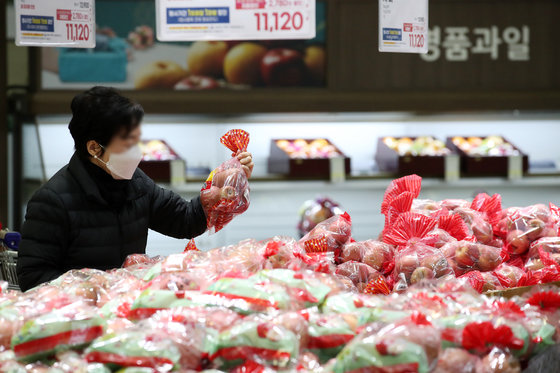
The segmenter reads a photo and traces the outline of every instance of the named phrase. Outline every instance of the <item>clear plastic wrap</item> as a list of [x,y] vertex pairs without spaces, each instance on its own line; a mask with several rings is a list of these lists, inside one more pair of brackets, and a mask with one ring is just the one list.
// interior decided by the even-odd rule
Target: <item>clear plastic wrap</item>
[[508,352],[498,348],[494,348],[485,356],[478,362],[477,366],[476,373],[522,373],[521,365],[518,359],[513,356]]
[[366,240],[368,241],[356,242],[350,242],[343,246],[339,259],[342,262],[354,261],[366,264],[376,270],[386,274],[392,270],[390,264],[393,260],[394,252],[393,246],[387,244],[376,240]]
[[143,264],[141,265],[152,265],[162,260],[163,260],[163,258],[159,256],[153,257],[149,257],[148,255],[144,254],[130,254],[125,260],[123,264],[123,268],[131,267],[131,266]]
[[144,328],[135,327],[116,333],[106,334],[94,341],[85,351],[85,357],[88,362],[108,364],[120,367],[144,367],[151,368],[159,372],[168,372],[179,367],[182,356],[180,347],[176,342],[172,340],[168,334],[158,330],[151,330]]
[[394,275],[398,283],[394,285],[400,290],[408,285],[416,284],[425,279],[431,279],[438,278],[449,275],[453,275],[452,269],[443,253],[438,249],[426,245],[421,243],[412,244],[397,252],[395,256],[395,266]]
[[502,250],[498,248],[470,241],[465,240],[461,241],[451,242],[445,245],[441,250],[448,259],[456,275],[459,276],[471,270],[483,271],[491,271],[497,268],[503,261]]
[[264,270],[250,278],[257,281],[268,281],[282,285],[286,287],[289,295],[299,302],[303,302],[306,308],[319,305],[325,300],[328,295],[337,291],[342,287],[332,282],[327,285],[324,281],[325,275],[309,271],[302,271],[296,272],[286,269],[276,269],[272,270]]
[[96,309],[83,302],[76,302],[27,321],[12,339],[12,348],[19,360],[31,362],[52,355],[57,352],[75,348],[81,348],[103,334],[103,321],[97,314]]
[[374,324],[368,327],[357,337],[348,344],[337,357],[332,369],[333,373],[358,372],[428,372],[436,365],[440,346],[440,335],[438,330],[427,321],[417,323],[411,320],[407,320],[385,326]]
[[336,356],[344,347],[349,342],[357,335],[358,327],[358,320],[357,315],[348,313],[344,314],[334,314],[326,315],[313,312],[309,312],[309,321],[307,342],[303,347],[316,355],[321,363],[325,363]]
[[299,241],[300,246],[308,253],[323,252],[337,252],[351,239],[351,228],[352,228],[350,215],[344,212],[344,214],[334,216],[320,223]]
[[370,281],[375,280],[380,276],[382,276],[380,272],[376,270],[372,267],[364,263],[353,261],[348,261],[337,266],[336,273],[338,275],[348,277],[354,284],[360,292],[363,292]]
[[532,243],[527,254],[527,260],[525,264],[525,269],[538,270],[550,265],[556,265],[560,266],[560,237],[543,237]]
[[220,369],[228,370],[247,361],[253,361],[261,365],[279,368],[288,368],[296,364],[300,348],[300,337],[306,323],[305,319],[296,313],[290,313],[278,318],[271,316],[256,316],[244,318],[216,336],[210,349],[208,357],[214,366]]
[[438,363],[433,373],[477,373],[477,367],[480,363],[480,359],[478,356],[474,355],[463,349],[459,348],[448,348],[443,350],[438,359]]
[[511,288],[520,286],[524,286],[526,283],[526,274],[524,270],[516,266],[505,264],[507,263],[503,263],[494,270],[493,274],[497,277],[501,284],[505,288]]
[[513,254],[520,255],[526,253],[529,249],[531,243],[543,237],[554,237],[558,236],[558,224],[557,211],[554,205],[550,207],[540,204],[521,208],[511,208],[504,210],[503,217],[496,226],[496,234],[503,238],[506,244],[507,249]]
[[242,130],[231,130],[219,139],[225,146],[233,152],[233,157],[212,171],[201,191],[201,201],[207,217],[207,226],[211,234],[212,233],[218,232],[236,216],[246,211],[250,204],[248,179],[236,155],[246,150],[249,142],[249,134]]
[[502,289],[502,286],[498,278],[491,272],[482,272],[476,270],[465,273],[458,278],[467,282],[472,288],[481,293],[489,291],[498,290]]
[[336,215],[340,215],[345,212],[338,206],[340,205],[327,197],[320,197],[313,200],[309,200],[304,203],[299,212],[300,220],[297,227],[301,238],[312,230],[318,224]]

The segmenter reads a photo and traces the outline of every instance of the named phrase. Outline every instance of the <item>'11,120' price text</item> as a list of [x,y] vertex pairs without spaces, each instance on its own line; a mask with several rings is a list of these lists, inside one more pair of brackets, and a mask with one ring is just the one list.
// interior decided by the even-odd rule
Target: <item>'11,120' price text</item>
[[90,32],[89,25],[85,24],[77,24],[67,23],[66,26],[67,35],[67,39],[71,41],[89,41],[90,36]]
[[273,12],[271,13],[261,12],[254,13],[256,20],[256,25],[257,31],[286,31],[295,30],[297,31],[302,29],[304,25],[304,17],[301,12]]
[[420,48],[424,47],[424,35],[420,34],[409,34],[409,41],[410,47],[416,48]]

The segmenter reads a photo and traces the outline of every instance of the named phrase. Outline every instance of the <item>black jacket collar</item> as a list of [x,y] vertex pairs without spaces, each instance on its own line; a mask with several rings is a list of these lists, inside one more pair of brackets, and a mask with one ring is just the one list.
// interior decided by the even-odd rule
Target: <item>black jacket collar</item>
[[[105,205],[108,204],[101,195],[99,188],[90,175],[78,155],[75,152],[68,165],[68,169],[83,190],[89,198]],[[127,185],[126,200],[129,201],[137,199],[144,195],[147,192],[141,188],[141,175],[139,174],[139,170],[136,170],[129,184]]]

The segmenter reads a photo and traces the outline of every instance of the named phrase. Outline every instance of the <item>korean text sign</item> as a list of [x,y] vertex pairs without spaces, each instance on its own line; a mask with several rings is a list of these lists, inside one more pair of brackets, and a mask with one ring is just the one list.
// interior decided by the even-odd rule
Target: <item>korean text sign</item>
[[95,0],[16,0],[14,5],[16,16],[16,45],[23,46],[62,47],[83,48],[94,48],[96,43],[95,32]]
[[310,39],[315,37],[316,30],[315,19],[315,0],[156,0],[156,11],[157,35],[159,41],[229,40],[303,39]]

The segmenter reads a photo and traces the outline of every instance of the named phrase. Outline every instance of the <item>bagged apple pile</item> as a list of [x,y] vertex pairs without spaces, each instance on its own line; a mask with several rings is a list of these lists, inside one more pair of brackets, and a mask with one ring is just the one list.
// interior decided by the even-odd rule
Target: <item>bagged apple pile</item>
[[[204,253],[194,251],[173,255],[147,267],[145,262],[106,272],[85,269],[70,271],[54,281],[26,292],[4,291],[0,294],[0,372],[190,372],[206,370],[225,372],[450,372],[476,373],[497,372],[520,373],[522,365],[538,352],[560,341],[560,289],[555,287],[535,289],[526,295],[507,300],[480,295],[469,286],[469,282],[457,279],[426,281],[389,296],[358,293],[354,279],[316,271],[323,259],[304,253],[293,239],[277,237],[263,242],[245,241],[237,245]],[[286,264],[294,269],[274,268]]]
[[[533,355],[560,341],[560,288],[543,285],[510,300],[479,294],[484,291],[560,281],[560,220],[557,206],[538,205],[525,208],[502,209],[500,196],[479,195],[473,201],[455,200],[436,201],[420,200],[421,178],[413,175],[392,181],[386,192],[381,208],[386,225],[378,238],[359,242],[352,239],[352,219],[346,212],[319,223],[300,240],[280,235],[263,241],[248,239],[233,245],[200,252],[191,241],[183,253],[153,258],[138,254],[128,257],[122,268],[106,272],[88,269],[72,270],[55,280],[24,293],[11,291],[0,283],[0,372],[185,372],[209,370],[228,372],[412,372],[517,373]],[[231,199],[218,197],[207,212],[211,226],[220,229],[248,199],[242,187]],[[207,191],[238,184],[239,172],[222,166],[211,176]],[[227,173],[226,181],[219,184],[220,173]],[[247,142],[241,143],[231,151],[243,149]]]

